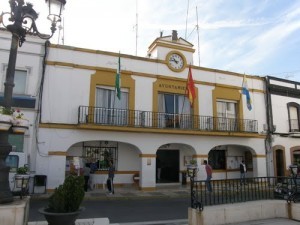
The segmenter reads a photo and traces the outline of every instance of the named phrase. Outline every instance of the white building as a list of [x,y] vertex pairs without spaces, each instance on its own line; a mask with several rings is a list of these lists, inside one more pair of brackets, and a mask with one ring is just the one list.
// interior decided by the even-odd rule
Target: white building
[[[12,107],[15,109],[19,109],[24,115],[24,117],[30,121],[29,129],[23,135],[12,133],[9,136],[9,141],[12,146],[16,156],[21,156],[26,155],[26,157],[21,159],[12,159],[10,165],[15,166],[19,165],[30,164],[35,161],[36,153],[36,148],[35,144],[36,136],[35,122],[38,116],[37,111],[38,106],[37,106],[40,88],[40,82],[43,70],[43,61],[45,52],[44,49],[44,43],[45,41],[35,37],[28,36],[25,43],[18,50],[15,75],[14,80],[15,85],[13,91],[13,98]],[[12,36],[10,32],[0,29],[0,78],[1,82],[0,91],[0,105],[2,105],[4,93],[4,85],[6,78],[6,72],[7,70]],[[12,172],[16,170],[16,168],[11,168]],[[30,169],[34,171],[35,167]],[[13,179],[11,175],[9,179]],[[22,154],[23,151],[26,154]]]
[[299,127],[300,99],[300,83],[298,82],[268,76],[266,77],[267,91],[267,104],[268,118],[266,128],[268,134],[267,148],[267,152],[270,175],[279,176],[284,176],[289,174],[288,167],[292,164],[300,166],[300,131]]
[[[17,68],[30,68],[35,80],[28,81],[37,91],[38,86],[42,94],[39,103],[41,105],[39,125],[35,132],[30,131],[27,135],[32,142],[27,150],[30,157],[30,167],[35,174],[47,175],[47,188],[49,192],[62,183],[67,173],[74,171],[86,162],[97,162],[98,170],[91,176],[95,187],[101,187],[107,176],[107,157],[112,158],[116,168],[115,185],[134,184],[133,176],[139,173],[139,189],[144,190],[152,190],[162,183],[181,183],[182,174],[193,157],[200,165],[207,159],[214,169],[213,179],[239,178],[239,162],[245,159],[248,169],[248,176],[267,176],[264,124],[266,124],[265,89],[264,77],[246,76],[252,102],[252,111],[247,108],[245,95],[242,95],[243,74],[200,67],[193,65],[193,45],[185,40],[177,37],[175,30],[172,35],[157,38],[149,47],[147,57],[140,57],[110,52],[57,45],[52,45],[44,51],[43,42],[35,40],[40,49],[35,61],[26,58],[20,61],[22,53],[30,43],[25,42],[18,55]],[[190,64],[196,91],[196,98],[192,108],[186,94],[186,87]],[[115,96],[115,80],[119,56],[121,63],[121,100]],[[198,179],[205,179],[205,170],[199,165]],[[46,61],[45,74],[42,73],[44,52],[49,52]],[[157,174],[157,164],[161,165],[160,180]],[[37,96],[37,92],[33,91],[29,96]],[[1,59],[1,63],[7,62],[7,58]],[[32,46],[29,51],[36,51]],[[3,80],[5,73],[1,74]],[[4,51],[4,55],[9,53]]]

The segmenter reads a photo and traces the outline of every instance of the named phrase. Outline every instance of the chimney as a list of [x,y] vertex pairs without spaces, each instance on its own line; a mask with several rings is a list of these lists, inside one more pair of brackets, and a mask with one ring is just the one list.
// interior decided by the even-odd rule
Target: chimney
[[172,32],[172,41],[177,41],[178,39],[177,32],[178,31],[174,30]]

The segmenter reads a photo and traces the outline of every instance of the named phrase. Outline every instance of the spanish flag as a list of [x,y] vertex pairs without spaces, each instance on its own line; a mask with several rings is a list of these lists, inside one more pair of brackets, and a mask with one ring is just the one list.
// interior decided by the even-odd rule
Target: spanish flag
[[189,69],[187,81],[187,86],[186,88],[187,92],[187,96],[190,102],[191,107],[193,107],[194,100],[196,97],[195,83],[194,83],[192,75],[191,66],[189,66]]

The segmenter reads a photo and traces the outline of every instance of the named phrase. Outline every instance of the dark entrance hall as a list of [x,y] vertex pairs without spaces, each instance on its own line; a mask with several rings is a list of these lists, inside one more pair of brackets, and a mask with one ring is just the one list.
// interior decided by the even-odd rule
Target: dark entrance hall
[[[179,150],[158,150],[157,153],[157,161],[156,165],[157,171],[156,173],[157,183],[174,183],[179,182]],[[159,166],[160,168],[160,172],[159,171]],[[160,176],[159,178],[159,172]]]

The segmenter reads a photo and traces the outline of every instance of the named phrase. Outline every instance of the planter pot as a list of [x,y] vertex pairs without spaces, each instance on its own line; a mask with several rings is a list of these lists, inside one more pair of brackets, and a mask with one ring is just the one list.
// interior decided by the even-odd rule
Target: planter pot
[[85,209],[84,207],[80,207],[78,211],[74,212],[64,213],[58,213],[50,212],[48,208],[41,208],[37,211],[39,211],[39,213],[43,214],[49,225],[75,225],[75,222],[80,213]]
[[12,122],[14,126],[21,126],[28,127],[29,125],[29,121],[26,119],[22,119],[14,118]]
[[0,130],[7,131],[5,130],[9,130],[9,129],[12,125],[13,117],[10,115],[8,115],[0,114]]
[[28,128],[27,126],[17,126],[13,125],[12,129],[14,133],[20,134],[24,134]]
[[0,130],[5,131],[9,130],[12,125],[12,123],[10,122],[0,121]]
[[30,176],[29,174],[16,174],[15,177],[15,187],[18,188],[27,188],[28,186],[28,184]]

